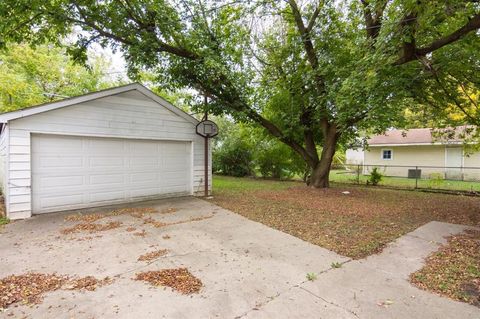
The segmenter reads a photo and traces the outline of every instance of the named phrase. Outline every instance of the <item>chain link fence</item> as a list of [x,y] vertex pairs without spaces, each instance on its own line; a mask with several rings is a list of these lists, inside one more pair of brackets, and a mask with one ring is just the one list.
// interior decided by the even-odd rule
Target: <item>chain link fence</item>
[[337,183],[365,185],[370,183],[371,172],[375,167],[382,176],[381,180],[377,185],[382,187],[433,190],[453,192],[459,192],[480,195],[480,167],[414,166],[390,165],[368,165],[346,164],[340,168],[332,169],[330,176],[330,182]]

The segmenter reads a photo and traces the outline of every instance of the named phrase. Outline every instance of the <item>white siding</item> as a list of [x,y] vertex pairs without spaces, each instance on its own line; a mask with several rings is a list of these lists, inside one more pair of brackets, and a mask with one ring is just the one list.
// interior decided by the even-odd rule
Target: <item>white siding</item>
[[8,175],[7,177],[8,167],[8,154],[9,126],[4,124],[4,126],[0,136],[0,186],[3,197],[4,195],[5,206],[7,206],[8,195],[7,194],[7,181]]
[[146,139],[160,140],[191,141],[193,145],[193,192],[197,195],[203,194],[204,168],[204,142],[203,138],[195,134],[195,125],[137,91],[131,91],[110,96],[14,120],[10,121],[10,147],[9,166],[10,180],[8,196],[11,203],[8,213],[11,218],[21,218],[28,217],[31,213],[31,172],[30,167],[31,133],[45,133],[71,135]]

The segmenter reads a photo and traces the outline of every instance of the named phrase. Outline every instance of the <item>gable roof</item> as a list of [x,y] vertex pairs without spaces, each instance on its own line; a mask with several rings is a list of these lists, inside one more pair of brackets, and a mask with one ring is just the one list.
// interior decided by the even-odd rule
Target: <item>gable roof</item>
[[0,113],[0,123],[6,123],[9,121],[57,109],[85,102],[118,94],[134,90],[139,92],[186,120],[196,125],[199,121],[182,110],[176,107],[144,86],[138,83],[134,83],[126,85],[93,92],[78,96],[68,98],[53,102],[43,104],[5,113]]
[[456,144],[463,143],[462,135],[469,134],[466,130],[467,126],[461,126],[456,128],[438,129],[424,128],[404,130],[393,130],[385,132],[383,135],[378,135],[374,136],[368,140],[368,145],[373,146],[411,145],[423,145]]

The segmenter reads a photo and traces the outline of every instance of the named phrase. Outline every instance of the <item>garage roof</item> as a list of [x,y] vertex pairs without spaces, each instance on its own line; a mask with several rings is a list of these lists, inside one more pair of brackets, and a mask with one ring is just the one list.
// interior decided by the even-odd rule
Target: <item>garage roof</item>
[[15,111],[3,113],[0,114],[0,123],[6,123],[9,121],[49,111],[81,103],[105,97],[122,93],[129,91],[136,90],[146,96],[163,106],[172,112],[192,123],[197,124],[198,120],[173,105],[139,83],[133,83],[126,85],[112,88],[94,92],[49,103],[39,105]]

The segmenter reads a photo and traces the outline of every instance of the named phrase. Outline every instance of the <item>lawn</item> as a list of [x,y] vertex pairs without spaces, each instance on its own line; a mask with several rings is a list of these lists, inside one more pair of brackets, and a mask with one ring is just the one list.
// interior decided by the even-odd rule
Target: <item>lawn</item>
[[[384,186],[398,188],[408,188],[412,189],[416,187],[422,189],[431,189],[442,190],[476,192],[480,192],[480,182],[468,181],[462,181],[438,179],[418,179],[417,186],[415,179],[412,179],[400,177],[390,177],[384,176],[378,186]],[[354,170],[332,170],[330,174],[330,180],[335,183],[350,184],[359,184],[366,185],[369,176],[361,174],[359,176]]]
[[[329,189],[311,189],[300,182],[290,181],[275,181],[215,176],[213,180],[213,203],[231,210],[252,220],[257,221],[302,239],[344,255],[357,259],[379,252],[386,244],[426,223],[434,220],[453,223],[480,226],[480,197],[474,197],[385,189],[377,187],[362,187],[336,184]],[[346,190],[350,194],[343,194]]]

